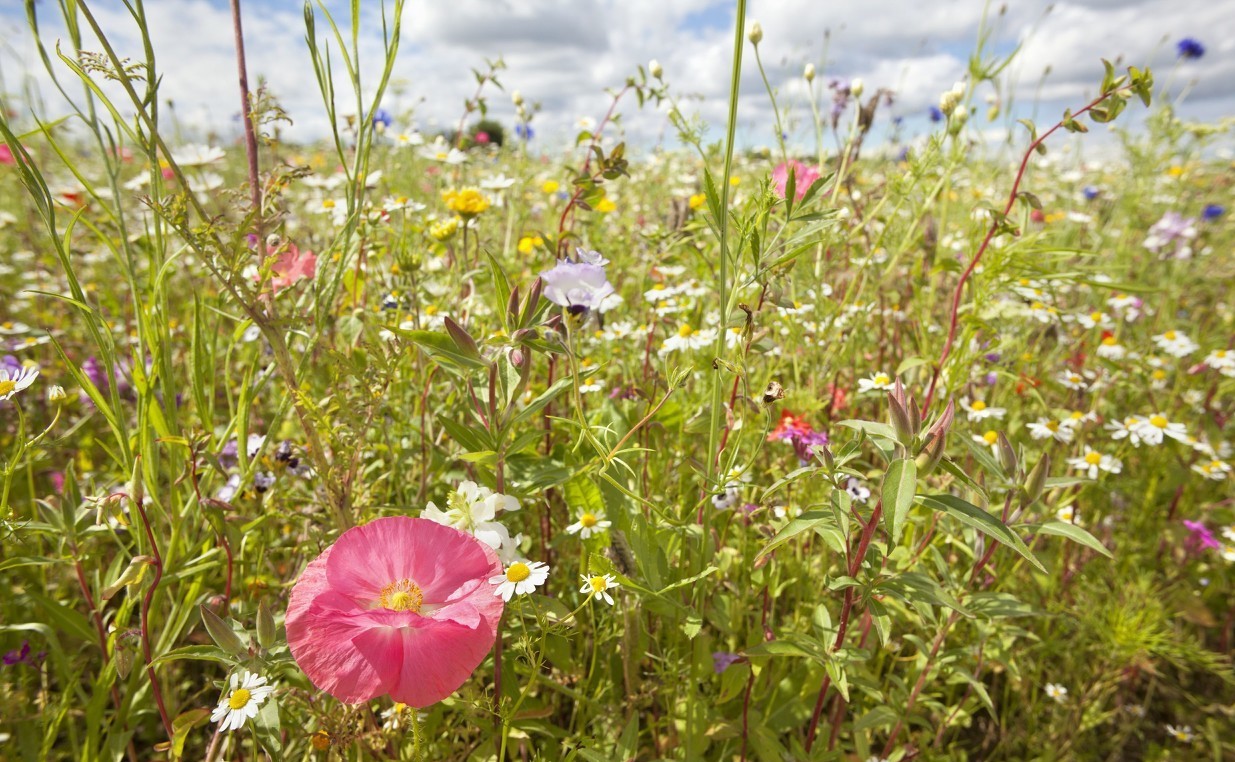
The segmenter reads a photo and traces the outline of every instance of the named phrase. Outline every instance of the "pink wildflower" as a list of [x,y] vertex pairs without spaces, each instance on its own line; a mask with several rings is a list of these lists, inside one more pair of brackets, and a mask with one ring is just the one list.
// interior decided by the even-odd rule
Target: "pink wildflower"
[[311,279],[315,277],[317,256],[311,251],[302,252],[293,244],[289,244],[288,249],[280,255],[274,264],[272,286],[276,292],[293,285],[301,279]]
[[9,146],[5,143],[0,143],[0,164],[8,165],[12,165],[16,163],[13,153]]
[[493,550],[465,532],[425,519],[399,516],[383,518],[346,531],[305,569],[292,591],[286,618],[287,638],[293,657],[315,686],[345,703],[358,703],[389,694],[393,700],[413,707],[426,707],[448,697],[465,682],[491,649],[504,604],[486,581],[504,570]]
[[779,164],[774,170],[772,176],[774,185],[779,196],[784,198],[790,170],[793,170],[795,181],[795,200],[800,202],[810,187],[821,175],[815,168],[794,160],[788,162]]
[[1183,524],[1189,530],[1190,534],[1188,541],[1190,549],[1197,551],[1208,549],[1216,549],[1221,550],[1222,545],[1215,537],[1212,532],[1204,523],[1184,519]]

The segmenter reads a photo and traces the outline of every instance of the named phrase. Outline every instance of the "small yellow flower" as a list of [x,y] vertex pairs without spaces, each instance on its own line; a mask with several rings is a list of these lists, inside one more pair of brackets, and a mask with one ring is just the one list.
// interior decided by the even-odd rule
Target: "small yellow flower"
[[542,185],[542,191],[547,194],[552,194],[557,192],[561,186],[556,180],[547,180]]
[[692,195],[689,198],[689,205],[690,209],[695,210],[700,209],[706,202],[706,195],[701,193]]
[[543,238],[537,235],[520,237],[517,247],[518,252],[522,254],[530,254],[534,251],[536,247],[543,246],[544,242]]
[[616,205],[612,200],[606,197],[601,199],[594,208],[598,213],[606,214],[616,210]]
[[450,190],[442,194],[448,208],[462,217],[466,219],[477,216],[489,208],[490,200],[479,189],[470,187],[460,190]]
[[739,185],[741,181],[741,177],[737,176],[732,176],[729,181],[731,186],[735,187]]
[[461,220],[457,217],[452,217],[447,219],[435,222],[430,226],[429,231],[430,236],[438,241],[446,241],[455,235],[459,228]]

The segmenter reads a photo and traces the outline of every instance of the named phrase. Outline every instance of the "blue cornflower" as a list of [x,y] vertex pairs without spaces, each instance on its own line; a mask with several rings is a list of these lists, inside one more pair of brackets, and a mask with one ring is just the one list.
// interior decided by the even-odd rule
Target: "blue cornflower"
[[943,120],[944,116],[943,112],[937,106],[930,106],[928,110],[930,122],[937,123]]
[[1088,185],[1083,188],[1082,192],[1085,199],[1091,201],[1097,198],[1100,194],[1100,190],[1096,187],[1092,185]]
[[525,141],[528,141],[534,137],[534,130],[529,124],[520,123],[515,125],[515,132],[517,137]]
[[372,119],[374,126],[380,125],[383,128],[389,128],[393,122],[393,119],[390,113],[384,109],[379,108],[373,112]]
[[1216,204],[1210,204],[1205,207],[1202,212],[1202,218],[1207,221],[1213,220],[1219,218],[1225,213],[1225,209],[1223,206]]
[[1177,41],[1178,56],[1182,59],[1189,60],[1200,59],[1205,54],[1205,48],[1199,41],[1193,38],[1187,37]]

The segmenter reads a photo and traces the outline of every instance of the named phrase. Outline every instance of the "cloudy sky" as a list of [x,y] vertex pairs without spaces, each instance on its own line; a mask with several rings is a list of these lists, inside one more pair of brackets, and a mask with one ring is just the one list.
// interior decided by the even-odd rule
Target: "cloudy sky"
[[[500,76],[506,92],[488,91],[492,116],[509,124],[514,116],[508,93],[516,89],[543,108],[535,123],[538,140],[546,147],[572,133],[580,117],[601,118],[609,104],[606,89],[621,85],[637,66],[656,58],[686,111],[695,111],[717,131],[724,127],[735,2],[701,0],[407,0],[404,16],[404,39],[385,106],[427,132],[455,124],[476,84],[470,71],[501,55],[508,67]],[[1091,96],[1101,78],[1101,58],[1154,67],[1158,82],[1187,95],[1179,110],[1187,117],[1210,119],[1235,113],[1235,3],[1228,0],[1010,0],[1001,14],[997,4],[989,12],[991,55],[1021,49],[1010,70],[1013,87],[1005,96],[1015,116],[1030,116],[1036,107],[1042,121]],[[863,78],[869,90],[884,86],[897,92],[896,103],[888,114],[902,117],[908,136],[926,129],[926,109],[964,73],[977,39],[985,5],[982,0],[871,0],[831,3],[810,0],[749,0],[748,21],[758,20],[766,33],[760,51],[774,88],[799,118],[810,114],[802,65],[812,61],[820,72],[815,85],[822,90],[829,77]],[[145,0],[164,90],[188,136],[199,138],[214,130],[227,141],[237,134],[238,99],[228,0]],[[306,45],[303,3],[296,0],[242,0],[251,81],[262,75],[296,123],[286,135],[295,140],[324,136],[326,123]],[[47,97],[45,111],[60,111],[33,47],[19,0],[0,0],[0,72],[3,89],[13,95],[33,82]],[[739,136],[744,145],[766,145],[775,141],[772,112],[748,45],[743,68]],[[633,144],[676,143],[662,107],[638,110],[633,100],[623,105],[623,126]],[[140,58],[141,47],[131,20],[118,0],[89,0],[120,54]],[[362,0],[361,54],[363,73],[372,82],[381,57],[380,0]],[[56,2],[35,0],[46,39],[64,37]],[[1182,37],[1196,37],[1207,49],[1200,61],[1177,62],[1174,45]],[[809,122],[802,118],[789,128],[800,143],[812,140]],[[327,0],[341,24],[349,20],[345,2]],[[99,44],[88,36],[83,48],[98,51]]]

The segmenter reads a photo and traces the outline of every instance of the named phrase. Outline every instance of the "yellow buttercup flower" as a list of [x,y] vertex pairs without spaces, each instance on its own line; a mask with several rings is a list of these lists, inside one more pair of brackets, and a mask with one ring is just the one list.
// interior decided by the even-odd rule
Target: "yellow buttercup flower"
[[696,210],[702,207],[706,202],[706,195],[701,193],[692,195],[689,198],[689,205],[691,210]]
[[489,208],[490,200],[479,189],[470,187],[459,190],[450,190],[443,193],[443,198],[448,208],[465,219],[477,216]]
[[561,186],[556,180],[547,180],[542,185],[542,191],[547,194],[551,194],[557,192]]

